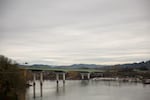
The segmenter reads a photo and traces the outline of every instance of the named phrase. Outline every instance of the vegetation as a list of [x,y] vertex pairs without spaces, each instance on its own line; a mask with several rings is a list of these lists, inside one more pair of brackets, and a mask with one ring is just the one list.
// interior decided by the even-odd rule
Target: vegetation
[[0,55],[0,100],[19,100],[19,98],[20,94],[25,92],[26,85],[25,78],[23,74],[18,67],[18,64],[10,59],[4,56]]

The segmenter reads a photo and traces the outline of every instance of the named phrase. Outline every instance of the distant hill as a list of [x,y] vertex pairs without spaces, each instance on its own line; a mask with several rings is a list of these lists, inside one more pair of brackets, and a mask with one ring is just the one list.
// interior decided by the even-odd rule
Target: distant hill
[[33,64],[35,65],[31,65],[31,67],[54,67],[50,65],[38,64]]
[[145,61],[144,63],[144,61],[137,63],[125,64],[119,65],[120,67],[127,68],[142,68],[142,67],[150,69],[150,59],[149,61]]
[[74,64],[68,67],[75,68],[100,68],[105,67],[105,65],[101,65],[91,64]]
[[124,64],[110,65],[103,65],[89,64],[75,64],[67,66],[54,66],[50,65],[38,64],[34,64],[30,66],[32,67],[43,67],[58,68],[76,68],[74,69],[78,68],[91,69],[111,69],[115,67],[122,68],[130,68],[137,69],[142,68],[140,69],[145,68],[150,70],[150,59],[149,61],[145,61],[144,63],[144,61],[137,63]]

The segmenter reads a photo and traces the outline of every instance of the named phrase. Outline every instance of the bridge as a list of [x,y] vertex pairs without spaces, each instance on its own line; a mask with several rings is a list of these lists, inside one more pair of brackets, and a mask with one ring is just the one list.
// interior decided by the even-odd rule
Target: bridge
[[73,68],[56,68],[52,67],[54,68],[48,67],[31,67],[27,66],[29,67],[22,67],[20,68],[32,71],[33,77],[33,96],[35,99],[35,92],[36,78],[36,74],[40,74],[40,94],[42,98],[43,94],[43,91],[42,93],[43,87],[43,73],[46,72],[51,72],[55,73],[56,77],[56,82],[58,87],[59,81],[59,76],[62,75],[63,79],[63,83],[65,86],[65,81],[66,73],[72,71],[79,72],[81,76],[81,79],[84,80],[86,75],[88,80],[90,79],[90,74],[93,73],[102,73],[106,72],[104,70],[94,69],[89,69]]

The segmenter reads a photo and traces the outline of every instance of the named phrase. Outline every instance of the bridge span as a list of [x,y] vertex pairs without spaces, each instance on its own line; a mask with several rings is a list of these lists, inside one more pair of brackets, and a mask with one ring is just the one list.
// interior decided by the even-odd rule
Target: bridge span
[[84,80],[86,76],[89,81],[91,73],[102,73],[106,72],[104,70],[94,69],[85,69],[77,68],[79,69],[75,68],[59,68],[43,67],[22,67],[22,69],[25,69],[31,71],[33,76],[33,95],[34,99],[36,97],[35,90],[36,90],[35,88],[36,82],[36,78],[37,74],[41,74],[39,75],[40,77],[40,94],[41,98],[43,95],[43,91],[42,93],[43,89],[43,73],[47,72],[51,72],[55,73],[56,77],[56,83],[58,87],[59,81],[59,76],[62,75],[63,83],[63,85],[65,85],[66,75],[66,73],[72,71],[79,72],[81,76],[81,79]]

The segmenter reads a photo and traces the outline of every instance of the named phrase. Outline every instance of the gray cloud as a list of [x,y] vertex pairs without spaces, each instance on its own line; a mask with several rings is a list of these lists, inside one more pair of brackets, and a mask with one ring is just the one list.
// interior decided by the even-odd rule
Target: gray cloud
[[27,61],[30,63],[42,63],[58,65],[59,64],[87,63],[106,64],[110,64],[132,62],[150,59],[150,38],[150,23],[149,4],[150,4],[149,0],[84,0],[20,0],[0,0],[0,40],[0,53],[12,58],[22,63],[23,62]]

